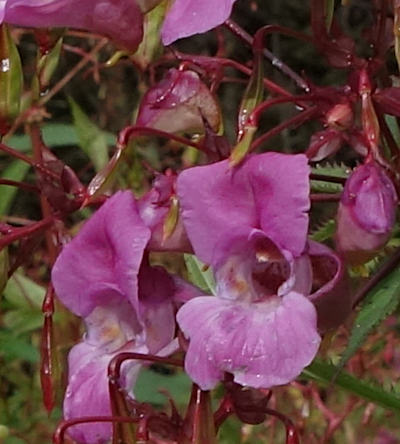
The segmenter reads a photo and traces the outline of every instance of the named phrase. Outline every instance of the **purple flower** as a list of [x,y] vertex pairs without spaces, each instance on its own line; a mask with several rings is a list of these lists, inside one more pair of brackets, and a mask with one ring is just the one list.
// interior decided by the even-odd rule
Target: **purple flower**
[[349,262],[355,265],[364,263],[373,257],[379,249],[383,247],[389,238],[395,221],[395,213],[397,205],[397,195],[392,182],[384,170],[374,161],[367,161],[366,163],[356,168],[347,181],[342,196],[338,211],[336,240],[338,248]]
[[217,132],[220,124],[220,115],[219,108],[215,99],[207,87],[200,79],[198,74],[193,71],[182,71],[175,69],[170,69],[166,75],[162,80],[147,91],[143,98],[140,106],[136,123],[139,126],[145,126],[173,133],[180,132],[193,132],[204,131],[204,125],[203,118],[207,120],[208,124]]
[[175,0],[164,21],[161,34],[164,45],[168,45],[181,38],[190,36],[198,33],[202,33],[220,25],[229,18],[235,0],[219,0],[217,5],[214,1],[206,0]]
[[[300,257],[305,250],[308,225],[309,196],[308,167],[305,155],[292,156],[273,153],[250,156],[238,169],[230,169],[227,161],[184,171],[178,178],[177,186],[185,226],[196,255],[203,261],[213,266],[217,284],[217,297],[198,297],[187,302],[178,312],[177,319],[182,331],[190,341],[185,362],[186,371],[203,390],[211,389],[228,372],[233,374],[235,382],[254,387],[269,387],[287,383],[296,377],[312,360],[317,352],[320,340],[317,330],[316,309],[304,294],[310,287],[309,263]],[[306,279],[301,278],[306,272]]]
[[[151,231],[140,217],[136,202],[131,193],[127,191],[116,193],[92,216],[73,240],[64,247],[52,270],[52,280],[58,297],[72,312],[84,318],[87,330],[84,340],[71,350],[69,358],[69,381],[64,403],[64,417],[69,419],[81,416],[110,414],[107,378],[107,365],[114,356],[123,351],[132,351],[156,354],[166,354],[172,352],[174,347],[173,341],[175,329],[174,300],[185,301],[198,293],[191,294],[192,289],[173,278],[161,267],[150,267],[145,250],[151,237]],[[111,435],[111,425],[86,424],[73,427],[71,433],[74,439],[87,443],[106,442]],[[132,388],[140,366],[136,361],[130,361],[124,365],[121,385],[128,390]]]
[[70,27],[85,30],[107,36],[118,44],[130,50],[135,50],[143,38],[143,19],[140,7],[135,0],[31,0],[3,0],[0,4],[0,21],[21,26],[45,28],[50,27]]

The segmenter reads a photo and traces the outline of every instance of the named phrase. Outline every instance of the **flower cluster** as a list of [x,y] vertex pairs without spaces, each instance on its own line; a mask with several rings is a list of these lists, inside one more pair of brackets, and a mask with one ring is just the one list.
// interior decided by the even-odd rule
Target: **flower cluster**
[[[34,149],[33,159],[1,143],[1,149],[34,167],[38,181],[35,186],[5,178],[1,183],[26,189],[39,195],[44,220],[21,227],[0,224],[1,248],[21,239],[17,257],[3,275],[12,275],[45,231],[52,271],[49,295],[55,294],[63,306],[83,321],[85,332],[69,352],[67,385],[62,412],[70,439],[83,444],[104,444],[110,441],[121,423],[138,422],[135,442],[210,444],[220,424],[233,412],[243,423],[258,424],[269,414],[283,415],[268,408],[270,389],[293,382],[316,357],[324,335],[342,325],[363,295],[353,293],[350,283],[358,285],[391,240],[395,225],[399,183],[398,142],[392,134],[387,114],[400,118],[400,91],[381,70],[383,56],[393,44],[386,36],[388,3],[383,1],[371,51],[380,43],[380,49],[372,58],[362,59],[356,54],[354,41],[343,33],[335,21],[328,25],[327,9],[336,7],[311,0],[313,38],[283,28],[283,33],[313,42],[333,67],[350,71],[347,85],[319,87],[301,78],[262,46],[264,36],[280,27],[262,27],[253,38],[228,19],[236,0],[219,0],[217,8],[211,0],[0,0],[1,51],[4,64],[0,80],[7,88],[4,101],[0,96],[0,132],[4,135],[17,128],[13,98],[23,83],[19,57],[7,24],[37,28],[72,28],[101,39],[99,52],[116,50],[104,38],[108,38],[118,49],[104,65],[110,67],[122,59],[141,70],[139,89],[149,80],[135,111],[136,122],[120,131],[113,156],[93,165],[96,173],[88,185],[45,146],[35,120],[41,120],[47,99],[40,98],[43,76],[51,77],[61,53],[39,50],[30,107],[23,115]],[[181,418],[171,399],[171,418],[135,400],[135,386],[140,370],[153,361],[180,364],[194,384],[186,419]],[[181,53],[172,47],[156,62],[156,51],[182,38],[213,29],[225,23],[226,27],[253,48],[253,64],[244,65],[224,56],[224,34],[218,31],[218,49],[216,57]],[[178,163],[172,155],[166,169],[143,161],[148,179],[133,193],[127,180],[119,191],[112,181],[127,158],[134,163],[148,135],[174,141],[186,150]],[[249,76],[238,113],[236,141],[231,143],[224,134],[225,118],[216,92],[224,82],[242,83],[243,79],[226,76],[227,66]],[[321,126],[304,145],[304,152],[276,148],[256,153],[256,149],[269,138],[292,125],[300,125],[314,118]],[[255,138],[262,126],[260,116],[269,107],[284,103],[295,105],[299,113]],[[264,55],[303,89],[305,94],[292,93],[263,76]],[[82,207],[91,215],[72,239],[60,235],[69,216]],[[46,295],[43,311],[45,316],[44,352],[50,350],[53,301]],[[223,383],[225,394],[216,413],[211,412],[208,392]],[[350,168],[322,163],[347,146]],[[212,282],[202,286],[188,271],[192,262],[199,264],[198,275],[213,274]],[[178,258],[181,267],[166,267],[165,253]],[[297,443],[290,421],[285,418],[288,442]],[[42,374],[49,407],[53,388]],[[148,65],[137,62],[146,50],[153,53]],[[86,54],[82,63],[95,60],[95,78],[98,73],[97,56]],[[320,213],[332,217],[318,232]],[[331,203],[327,212],[313,206],[322,201]],[[69,74],[52,90],[51,97],[68,81]],[[51,368],[50,352],[41,361]],[[124,354],[118,372],[113,365]],[[264,102],[264,86],[272,93]],[[400,23],[400,9],[392,12]],[[63,47],[81,55],[84,51]],[[388,275],[384,269],[378,280]],[[115,399],[122,400],[116,409]]]

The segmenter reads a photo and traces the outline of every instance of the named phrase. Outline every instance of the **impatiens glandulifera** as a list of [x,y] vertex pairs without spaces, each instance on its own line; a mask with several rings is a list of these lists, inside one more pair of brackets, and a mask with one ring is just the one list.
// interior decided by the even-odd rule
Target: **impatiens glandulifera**
[[[176,344],[173,340],[175,331],[174,302],[184,301],[199,293],[173,279],[162,267],[153,267],[148,264],[145,250],[151,237],[151,231],[142,220],[135,200],[130,191],[116,193],[89,220],[74,239],[64,247],[52,270],[52,281],[58,297],[71,311],[85,320],[87,332],[82,342],[74,346],[69,355],[69,381],[64,401],[64,419],[78,418],[83,415],[104,416],[110,415],[107,370],[110,360],[122,352],[134,352],[167,355],[176,350]],[[104,423],[99,426],[87,425],[73,427],[70,432],[77,441],[85,443],[105,442],[111,437],[111,425]],[[131,361],[122,367],[120,384],[127,390],[132,388],[140,367],[138,361]]]
[[386,243],[390,237],[395,220],[395,216],[398,199],[396,191],[391,180],[383,168],[375,160],[368,160],[363,164],[355,169],[346,182],[338,209],[337,222],[336,243],[339,250],[350,264],[355,265],[363,264],[373,257]]
[[[307,158],[303,155],[291,156],[274,153],[249,156],[240,167],[230,169],[228,161],[186,170],[178,178],[177,186],[185,227],[196,254],[202,261],[212,266],[215,272],[217,285],[217,297],[206,296],[193,298],[178,311],[177,320],[184,334],[190,341],[185,360],[185,370],[204,391],[213,388],[226,372],[233,374],[235,382],[252,387],[266,388],[287,383],[296,377],[313,359],[318,349],[320,339],[317,329],[317,318],[315,308],[306,296],[309,274],[303,279],[304,272],[298,262],[305,248],[308,224],[309,192]],[[285,208],[282,212],[281,202],[285,202]],[[283,176],[288,178],[283,182],[279,179]]]

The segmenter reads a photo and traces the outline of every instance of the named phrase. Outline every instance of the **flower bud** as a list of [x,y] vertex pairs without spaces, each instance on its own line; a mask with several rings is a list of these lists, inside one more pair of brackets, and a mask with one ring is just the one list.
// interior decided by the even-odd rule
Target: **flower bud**
[[354,121],[354,114],[350,102],[346,101],[346,102],[336,104],[327,112],[326,117],[326,122],[328,127],[337,129],[341,130],[348,129],[353,125]]
[[139,111],[136,123],[139,126],[145,126],[160,130],[167,131],[171,133],[184,132],[204,132],[203,117],[207,122],[217,132],[221,121],[219,108],[213,96],[207,87],[200,79],[197,73],[190,71],[181,71],[174,69],[170,69],[167,74],[166,77],[153,87],[144,95]]
[[351,265],[359,265],[371,259],[379,249],[383,247],[389,238],[394,224],[397,201],[397,196],[394,186],[385,171],[374,161],[367,161],[366,163],[356,168],[347,181],[344,189],[338,211],[336,241],[338,248]]

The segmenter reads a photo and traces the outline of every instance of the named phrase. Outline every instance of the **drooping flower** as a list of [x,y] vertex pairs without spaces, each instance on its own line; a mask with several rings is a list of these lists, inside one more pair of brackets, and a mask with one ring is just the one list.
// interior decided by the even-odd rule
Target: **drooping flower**
[[[108,362],[118,353],[127,351],[165,355],[172,352],[175,346],[173,342],[175,327],[174,310],[174,298],[183,301],[191,298],[190,290],[167,273],[163,268],[149,266],[145,250],[151,237],[151,230],[145,224],[140,216],[136,201],[129,191],[116,193],[92,216],[73,240],[63,248],[52,270],[52,280],[57,294],[62,303],[74,313],[84,318],[87,332],[83,340],[71,350],[69,357],[69,381],[64,403],[64,417],[68,419],[91,415],[110,415],[107,373]],[[111,435],[111,425],[93,423],[71,427],[71,434],[77,441],[90,444],[107,442]],[[140,367],[136,361],[129,361],[123,365],[120,384],[127,390],[131,390]]]
[[37,28],[60,27],[69,27],[85,30],[107,36],[118,44],[130,50],[135,50],[143,38],[143,19],[141,7],[142,2],[136,2],[136,0],[37,0],[3,0],[0,4],[0,22],[4,22],[17,25]]
[[192,299],[178,311],[177,320],[185,336],[190,340],[185,361],[186,370],[193,380],[204,390],[212,389],[226,371],[233,374],[235,382],[257,388],[284,384],[295,378],[312,360],[317,352],[320,340],[315,307],[304,294],[310,286],[309,281],[297,278],[308,265],[301,257],[306,246],[309,203],[308,165],[305,155],[292,156],[273,153],[250,156],[238,169],[230,169],[226,161],[184,171],[178,178],[178,194],[182,207],[184,224],[196,255],[215,270],[218,297],[200,297]]
[[140,106],[136,123],[139,126],[145,126],[173,133],[180,132],[195,132],[204,131],[204,122],[204,118],[212,129],[217,132],[219,128],[221,118],[219,108],[215,99],[208,88],[200,79],[199,75],[193,71],[183,71],[171,68],[162,80],[147,91],[143,98]]
[[338,248],[350,263],[356,265],[364,263],[373,257],[379,249],[383,247],[389,238],[395,221],[395,215],[398,198],[392,182],[384,170],[374,160],[370,160],[356,168],[346,182],[338,209],[336,241]]
[[171,8],[168,12],[162,27],[161,34],[164,45],[168,45],[181,38],[187,37],[198,33],[202,33],[222,24],[230,16],[235,0],[219,0],[217,6],[214,1],[206,0],[174,0]]

